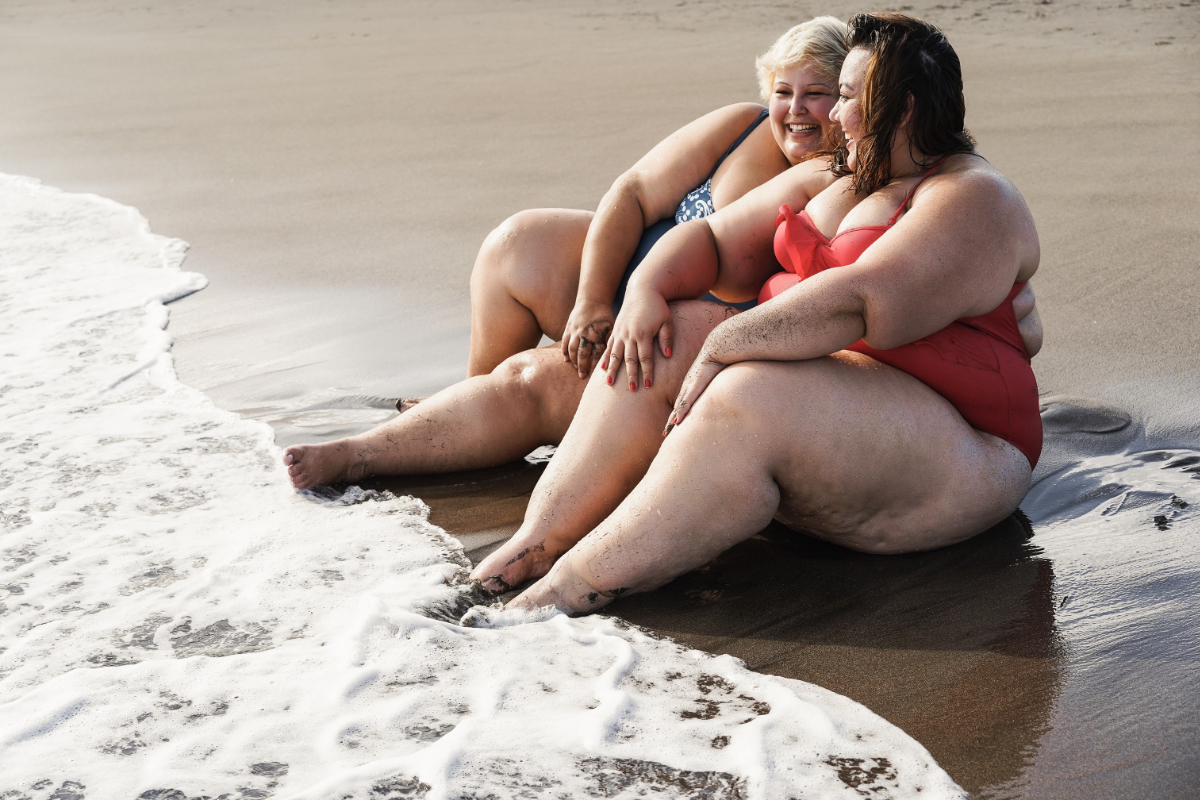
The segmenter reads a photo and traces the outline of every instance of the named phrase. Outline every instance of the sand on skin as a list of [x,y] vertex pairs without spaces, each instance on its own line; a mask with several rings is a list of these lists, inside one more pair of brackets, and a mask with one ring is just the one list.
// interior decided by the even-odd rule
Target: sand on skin
[[[332,401],[373,420],[372,398],[424,393],[460,376],[465,362],[467,279],[478,242],[506,215],[528,206],[593,207],[611,179],[659,138],[706,110],[756,94],[750,62],[778,31],[817,12],[846,15],[860,7],[713,3],[610,4],[604,8],[460,3],[400,7],[388,3],[173,6],[135,9],[100,1],[10,6],[0,12],[0,130],[5,172],[32,175],[67,190],[95,192],[137,207],[158,231],[192,243],[187,268],[207,274],[211,287],[171,311],[180,377],[232,408],[277,421],[300,407]],[[1130,411],[1150,442],[1197,444],[1200,335],[1195,319],[1200,238],[1198,33],[1200,17],[1191,3],[1000,3],[980,1],[904,8],[944,26],[963,57],[971,127],[985,156],[1016,181],[1038,219],[1044,256],[1036,282],[1048,343],[1035,365],[1043,393],[1093,398]],[[1104,686],[1103,672],[1065,656],[1052,632],[1054,563],[1010,544],[1013,581],[990,594],[995,606],[972,605],[958,584],[930,593],[930,604],[956,598],[962,624],[931,640],[898,610],[877,612],[910,635],[875,646],[868,634],[770,638],[736,623],[696,630],[646,598],[641,618],[699,646],[734,652],[759,669],[804,677],[861,701],[921,739],[960,783],[985,795],[1020,778],[1027,796],[1072,796],[1082,771],[1090,790],[1168,797],[1200,772],[1195,761],[1171,756],[1179,743],[1161,742],[1161,761],[1137,755],[1124,765],[1093,758],[1087,693]],[[514,528],[530,475],[497,472],[491,480],[408,482],[434,505],[446,529],[491,539]],[[1156,707],[1134,703],[1123,710],[1129,739],[1155,740],[1155,727],[1136,717]],[[1062,462],[1082,440],[1067,428],[1043,470]],[[989,558],[986,549],[917,565],[947,580],[941,560]],[[285,423],[280,442],[307,435]],[[909,580],[897,565],[884,583]],[[870,629],[859,613],[842,622]]]

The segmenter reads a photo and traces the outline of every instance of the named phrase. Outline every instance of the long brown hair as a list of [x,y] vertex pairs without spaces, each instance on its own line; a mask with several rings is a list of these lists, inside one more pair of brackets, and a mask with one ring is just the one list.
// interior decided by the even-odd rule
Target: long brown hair
[[[847,40],[850,49],[861,47],[867,49],[870,55],[860,98],[865,133],[857,141],[853,186],[856,193],[866,196],[891,181],[891,150],[902,121],[912,102],[908,130],[910,147],[930,159],[923,165],[928,166],[949,153],[974,153],[974,140],[965,127],[965,102],[960,61],[942,31],[922,20],[896,13],[857,14],[849,20]],[[845,162],[846,154],[844,144],[835,157],[833,172],[839,175],[850,174]]]

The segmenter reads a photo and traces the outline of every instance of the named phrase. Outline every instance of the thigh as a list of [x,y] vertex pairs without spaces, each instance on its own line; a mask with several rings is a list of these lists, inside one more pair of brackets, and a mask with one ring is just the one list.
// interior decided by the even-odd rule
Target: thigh
[[594,212],[569,209],[534,209],[521,212],[510,218],[490,235],[481,251],[481,259],[486,258],[503,272],[506,284],[514,298],[533,313],[543,331],[553,339],[559,339],[575,302],[579,281],[583,246]]
[[757,434],[746,444],[762,452],[763,466],[781,490],[778,519],[789,527],[866,552],[900,552],[931,549],[969,538],[1013,512],[1028,490],[1031,474],[1027,459],[1011,444],[970,427],[946,400],[913,377],[861,354],[844,351],[829,357],[801,362],[757,362],[732,367],[721,373],[718,396],[754,406]]

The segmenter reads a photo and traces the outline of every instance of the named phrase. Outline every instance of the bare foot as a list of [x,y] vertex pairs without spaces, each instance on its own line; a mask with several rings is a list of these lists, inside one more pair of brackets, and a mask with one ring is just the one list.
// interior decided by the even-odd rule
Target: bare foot
[[565,613],[573,615],[591,613],[606,605],[616,598],[631,591],[627,588],[618,588],[610,590],[598,589],[573,570],[568,556],[557,563],[550,571],[505,605],[505,609],[519,609],[534,610],[551,606]]
[[298,490],[308,489],[313,487],[361,479],[368,474],[368,466],[364,456],[348,438],[322,444],[293,446],[285,451],[283,459],[294,487]]
[[396,409],[402,413],[408,410],[421,402],[427,398],[419,397],[412,397],[398,400],[396,404]]
[[532,579],[539,578],[547,573],[564,550],[547,552],[546,541],[529,541],[519,532],[479,564],[471,573],[471,579],[480,581],[484,588],[497,593],[509,591]]

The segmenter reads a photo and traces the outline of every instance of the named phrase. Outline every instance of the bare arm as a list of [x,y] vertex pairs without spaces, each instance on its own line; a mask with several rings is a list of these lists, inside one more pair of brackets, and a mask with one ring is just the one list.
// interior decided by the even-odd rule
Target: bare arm
[[710,216],[681,225],[665,234],[629,282],[625,303],[600,366],[609,372],[609,384],[613,383],[622,362],[628,367],[630,387],[636,388],[640,369],[644,386],[653,382],[653,342],[657,337],[663,356],[670,357],[672,338],[668,301],[698,298],[719,283],[727,296],[755,297],[764,280],[779,269],[772,247],[777,213],[781,204],[801,208],[832,181],[825,162],[813,160],[792,168]]
[[601,201],[584,243],[576,302],[565,328],[562,344],[564,355],[577,365],[581,378],[591,372],[594,347],[605,344],[613,323],[612,303],[625,268],[635,252],[645,227],[672,215],[684,196],[702,182],[713,164],[759,113],[762,107],[749,102],[719,109],[689,124],[658,144],[629,170],[617,179]]
[[1015,187],[988,166],[962,169],[930,181],[916,197],[911,211],[892,229],[866,251],[857,263],[823,272],[800,283],[771,302],[722,323],[710,335],[684,385],[671,422],[679,423],[714,375],[730,363],[753,360],[804,360],[836,352],[862,339],[877,349],[890,349],[926,336],[962,317],[986,314],[1002,302],[1016,281],[1027,280],[1036,271],[1039,251],[1031,216]]

